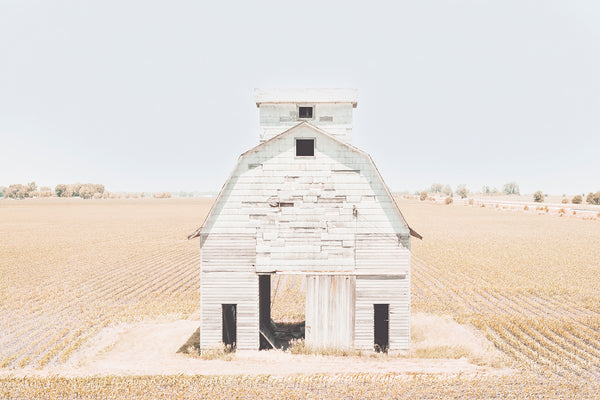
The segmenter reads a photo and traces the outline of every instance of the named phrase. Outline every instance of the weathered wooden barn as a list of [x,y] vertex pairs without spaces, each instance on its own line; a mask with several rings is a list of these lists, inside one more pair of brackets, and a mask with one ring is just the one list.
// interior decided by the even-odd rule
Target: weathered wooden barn
[[189,237],[200,237],[201,263],[201,311],[200,348],[204,350],[225,343],[244,350],[259,350],[261,330],[269,329],[271,277],[278,274],[302,275],[306,281],[306,343],[313,348],[338,347],[374,350],[404,351],[409,348],[410,286],[410,236],[421,237],[408,226],[369,154],[351,145],[354,109],[357,105],[357,91],[352,89],[305,89],[301,90],[256,90],[255,97],[260,117],[260,144],[241,155],[233,172],[222,189],[202,226]]

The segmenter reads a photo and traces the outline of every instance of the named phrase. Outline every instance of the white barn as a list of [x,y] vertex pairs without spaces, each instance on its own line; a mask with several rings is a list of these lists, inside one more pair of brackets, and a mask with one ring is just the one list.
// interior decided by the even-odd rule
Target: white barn
[[368,154],[351,145],[353,109],[357,107],[357,91],[352,89],[256,90],[255,97],[260,116],[260,144],[241,155],[233,172],[222,189],[202,226],[189,237],[200,237],[201,259],[201,310],[200,349],[205,350],[225,342],[243,350],[258,350],[270,320],[270,280],[276,274],[302,275],[306,281],[306,344],[314,348],[342,347],[366,350],[403,351],[409,348],[410,288],[410,237],[421,237],[408,226],[371,158]]

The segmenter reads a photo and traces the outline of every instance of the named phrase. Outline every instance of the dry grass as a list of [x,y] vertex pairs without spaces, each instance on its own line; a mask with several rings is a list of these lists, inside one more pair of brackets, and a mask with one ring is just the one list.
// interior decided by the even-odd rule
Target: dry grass
[[314,348],[307,345],[303,339],[299,339],[297,340],[292,340],[289,347],[287,351],[293,354],[317,355],[328,356],[341,356],[345,357],[356,356],[362,356],[363,354],[362,350],[358,350],[347,348],[341,348],[337,347],[333,348],[328,347],[318,348]]
[[600,387],[593,382],[540,381],[537,377],[529,376],[490,378],[479,378],[449,377],[443,379],[427,374],[406,375],[365,373],[340,375],[322,374],[281,377],[271,376],[162,376],[122,377],[116,376],[66,379],[58,377],[36,378],[18,378],[0,379],[0,397],[10,399],[72,399],[76,398],[95,399],[199,399],[241,399],[254,398],[311,399],[325,398],[330,399],[470,399],[526,399],[539,398],[568,399],[595,399]]
[[490,366],[498,368],[506,367],[510,362],[493,344],[483,337],[480,333],[466,325],[459,324],[447,315],[445,316],[418,313],[411,316],[411,349],[408,356],[412,358],[420,358],[433,359],[446,358],[453,359],[466,358],[473,364]]
[[201,352],[196,349],[192,350],[190,354],[196,357],[207,360],[214,360],[216,359],[228,361],[232,361],[235,354],[235,350],[230,345],[226,345],[222,344],[221,346],[206,350]]

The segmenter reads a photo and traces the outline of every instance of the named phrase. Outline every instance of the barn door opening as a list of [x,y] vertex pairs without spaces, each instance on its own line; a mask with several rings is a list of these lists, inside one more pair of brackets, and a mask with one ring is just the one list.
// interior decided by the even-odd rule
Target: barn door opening
[[259,337],[260,341],[259,348],[261,350],[273,348],[273,341],[271,329],[271,275],[267,274],[268,275],[259,275]]
[[383,352],[387,353],[389,346],[389,304],[374,304],[374,350],[377,352]]
[[296,341],[304,339],[305,333],[304,311],[305,307],[305,278],[301,275],[289,275],[273,273],[274,274],[259,275],[259,346],[260,350],[273,349],[287,349]]
[[236,336],[237,318],[237,304],[222,304],[222,337],[223,343],[227,346],[229,346],[231,350],[235,349],[237,340]]

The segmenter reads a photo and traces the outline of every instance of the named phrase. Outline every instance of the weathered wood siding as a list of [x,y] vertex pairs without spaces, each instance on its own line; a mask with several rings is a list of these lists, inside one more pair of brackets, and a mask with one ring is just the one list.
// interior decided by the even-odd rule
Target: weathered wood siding
[[[366,154],[345,145],[306,125],[302,125],[266,143],[243,156],[223,191],[203,230],[211,233],[202,248],[207,254],[202,261],[211,264],[218,264],[219,250],[209,250],[215,245],[210,242],[211,235],[256,235],[256,272],[283,271],[355,271],[355,247],[357,235],[374,234],[402,238],[401,243],[408,244],[409,230],[370,159]],[[315,138],[315,157],[295,157],[295,138]]]
[[355,340],[354,339],[355,348],[370,351],[374,350],[374,304],[389,304],[389,351],[403,351],[408,350],[410,343],[410,275],[404,276],[357,276],[356,283]]
[[202,272],[201,277],[201,317],[200,346],[202,350],[212,348],[222,343],[222,304],[237,304],[237,323],[236,327],[237,335],[237,350],[259,350],[259,320],[258,275],[252,272],[239,272],[235,273],[225,272]]
[[351,103],[312,103],[291,104],[261,104],[259,112],[260,117],[260,138],[262,141],[267,140],[293,127],[303,120],[299,119],[298,110],[298,105],[313,107],[313,118],[306,121],[323,129],[339,139],[347,142],[351,142],[352,132],[352,115],[353,107]]
[[201,270],[204,272],[214,271],[218,272],[239,271],[255,272],[256,254],[256,234],[242,234],[233,232],[231,233],[213,233],[201,236]]
[[216,233],[201,237],[201,344],[201,349],[206,349],[219,345],[222,340],[222,304],[237,304],[237,348],[243,350],[257,350],[259,341],[258,332],[258,276],[254,272],[254,267],[256,256],[256,242],[255,235],[241,234],[220,234]]
[[310,275],[306,277],[306,311],[305,338],[307,345],[313,348],[352,348],[354,335],[354,318],[355,288],[356,280],[354,276]]
[[391,274],[402,274],[406,275],[410,269],[410,252],[396,235],[372,233],[374,234],[358,234],[356,237],[356,272],[366,274],[376,274],[380,273]]

